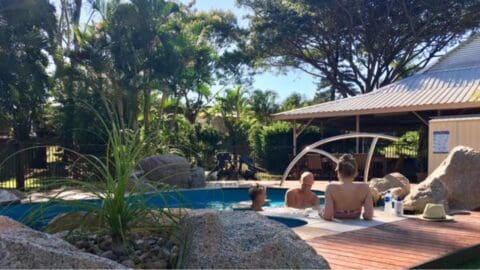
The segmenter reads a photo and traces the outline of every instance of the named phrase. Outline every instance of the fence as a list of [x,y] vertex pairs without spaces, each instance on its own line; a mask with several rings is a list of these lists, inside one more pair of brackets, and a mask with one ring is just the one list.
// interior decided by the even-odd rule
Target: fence
[[[0,188],[7,189],[26,189],[39,188],[48,184],[50,185],[56,181],[61,182],[60,179],[71,178],[88,180],[88,177],[93,177],[88,172],[89,168],[88,163],[81,159],[77,154],[67,151],[59,144],[51,144],[29,143],[20,144],[13,142],[1,142],[0,147]],[[89,154],[101,158],[105,156],[105,145],[80,145],[75,147],[75,151],[82,154]]]
[[[405,143],[383,141],[379,141],[375,149],[370,169],[370,177],[382,177],[386,174],[396,171],[401,173],[414,182],[416,178],[416,173],[418,169],[418,150],[416,146],[411,144]],[[306,156],[297,163],[296,167],[292,172],[292,178],[298,178],[298,173],[305,170],[313,171],[318,179],[336,179],[335,166],[327,157],[317,158],[318,153]],[[359,167],[359,177],[363,176],[362,170],[365,168],[366,157],[370,147],[371,139],[364,139],[359,142],[359,150],[357,154],[355,140],[346,140],[332,143],[321,146],[321,149],[338,156],[345,153],[352,153],[356,159]],[[284,166],[276,169],[281,173],[293,158],[291,147],[283,146],[275,146],[282,151],[288,151],[288,162],[280,162],[276,159],[273,163],[279,166]],[[299,152],[308,145],[304,145],[299,148]]]
[[[0,188],[18,189],[23,187],[27,189],[43,187],[47,182],[52,183],[56,179],[62,179],[69,178],[86,180],[93,180],[96,176],[92,174],[92,168],[77,155],[64,150],[60,144],[56,143],[45,144],[35,143],[18,144],[10,142],[0,142]],[[372,164],[372,176],[383,176],[384,172],[399,171],[410,179],[415,179],[418,151],[413,145],[379,141],[377,146]],[[269,149],[263,160],[256,161],[273,173],[282,173],[292,158],[292,145],[277,145]],[[325,151],[332,153],[356,153],[356,145],[354,140],[322,146]],[[82,154],[89,154],[103,159],[105,155],[105,146],[93,144],[76,145],[75,150]],[[334,168],[331,164],[323,167],[323,178],[335,177]],[[362,140],[360,144],[360,153],[368,152],[370,140]],[[300,164],[300,169],[308,169],[305,164]],[[299,146],[299,151],[305,146]]]

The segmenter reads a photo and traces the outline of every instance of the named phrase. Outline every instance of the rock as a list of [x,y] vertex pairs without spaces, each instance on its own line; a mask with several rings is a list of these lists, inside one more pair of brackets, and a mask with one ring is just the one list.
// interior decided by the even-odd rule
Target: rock
[[116,243],[112,245],[111,249],[114,254],[119,257],[122,256],[124,256],[128,254],[128,251],[126,247],[121,243]]
[[2,205],[17,204],[21,202],[21,197],[19,196],[14,192],[7,190],[0,189],[0,205]]
[[463,146],[457,146],[452,150],[444,161],[423,181],[417,185],[405,199],[404,203],[405,209],[422,212],[426,204],[430,202],[437,203],[444,203],[449,209],[467,209],[472,210],[480,207],[480,151],[476,151],[471,148]]
[[[115,268],[125,269],[125,266],[104,258],[83,252],[79,250],[65,241],[48,234],[33,230],[14,221],[6,217],[0,216],[0,255],[0,268],[70,268],[106,268],[110,269]],[[4,225],[12,227],[3,228]]]
[[138,167],[139,170],[143,171],[143,177],[150,181],[155,182],[159,182],[182,188],[189,188],[191,183],[190,166],[189,162],[185,158],[175,155],[167,154],[165,155],[161,155],[151,156],[144,159],[139,162]]
[[414,211],[418,213],[422,213],[427,203],[439,203],[444,204],[445,208],[448,209],[447,195],[447,191],[443,183],[439,181],[429,181],[425,180],[418,184],[412,191],[404,200],[404,210]]
[[100,256],[104,257],[105,258],[112,259],[110,260],[115,260],[116,258],[115,253],[114,255],[113,251],[109,250],[108,251],[102,252]]
[[166,269],[168,265],[168,262],[164,260],[159,260],[157,261],[149,262],[145,264],[145,268],[148,269]]
[[205,187],[206,185],[205,172],[203,168],[201,167],[195,167],[191,169],[191,176],[190,183],[190,187],[193,188]]
[[374,203],[375,202],[379,201],[382,197],[382,196],[379,191],[375,188],[370,188],[370,191],[372,195],[373,199]]
[[190,213],[182,219],[180,226],[180,232],[182,236],[179,259],[180,265],[176,267],[185,268],[329,268],[328,263],[309,246],[287,227],[254,212],[240,211],[229,211],[199,210]]
[[105,236],[100,242],[98,245],[100,249],[105,250],[111,249],[112,247],[113,242],[111,237],[109,236]]
[[171,253],[168,249],[164,248],[162,248],[160,254],[160,256],[164,258],[168,258],[171,257]]
[[121,264],[129,268],[135,268],[135,264],[134,261],[129,259],[130,260],[125,260],[121,262]]
[[370,180],[369,185],[371,191],[375,201],[379,199],[390,190],[394,198],[399,197],[403,199],[410,191],[410,183],[408,179],[404,176],[398,172],[394,172],[384,176],[383,178],[374,178]]
[[218,179],[218,171],[211,171],[213,172],[209,172],[206,177],[206,181],[217,181]]

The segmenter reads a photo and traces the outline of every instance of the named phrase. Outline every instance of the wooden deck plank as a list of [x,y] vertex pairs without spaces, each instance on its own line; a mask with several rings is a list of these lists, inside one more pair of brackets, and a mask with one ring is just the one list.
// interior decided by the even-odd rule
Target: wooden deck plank
[[329,262],[332,269],[343,269],[347,268],[358,269],[401,269],[410,268],[447,255],[454,252],[474,246],[480,245],[480,212],[472,212],[471,215],[461,215],[455,216],[455,222],[427,222],[419,220],[409,219],[359,230],[324,236],[314,238],[307,241],[313,248]]

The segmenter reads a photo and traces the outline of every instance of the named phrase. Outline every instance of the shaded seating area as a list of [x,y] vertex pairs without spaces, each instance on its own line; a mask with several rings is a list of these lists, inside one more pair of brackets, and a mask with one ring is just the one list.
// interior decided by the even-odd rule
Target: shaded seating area
[[[316,180],[332,180],[336,179],[336,174],[335,170],[336,164],[331,160],[319,154],[309,153],[302,158],[297,164],[294,170],[294,173],[299,175],[304,171],[308,171],[312,172]],[[402,170],[398,166],[398,162],[396,158],[390,158],[380,155],[375,155],[372,159],[371,169],[369,175],[371,177],[381,177],[389,173]],[[367,153],[356,153],[352,154],[355,158],[357,163],[359,172],[357,178],[359,180],[363,180],[363,176],[367,160]],[[333,153],[334,157],[339,157],[344,153]]]

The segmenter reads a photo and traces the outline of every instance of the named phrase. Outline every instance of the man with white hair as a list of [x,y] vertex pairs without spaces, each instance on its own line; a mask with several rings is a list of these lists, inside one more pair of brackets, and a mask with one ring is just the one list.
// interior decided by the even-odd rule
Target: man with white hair
[[315,193],[311,191],[314,181],[314,177],[312,173],[307,171],[302,174],[300,179],[301,187],[299,188],[294,188],[287,191],[285,197],[285,203],[286,207],[289,207],[302,209],[306,208],[319,206],[320,202],[319,198]]

